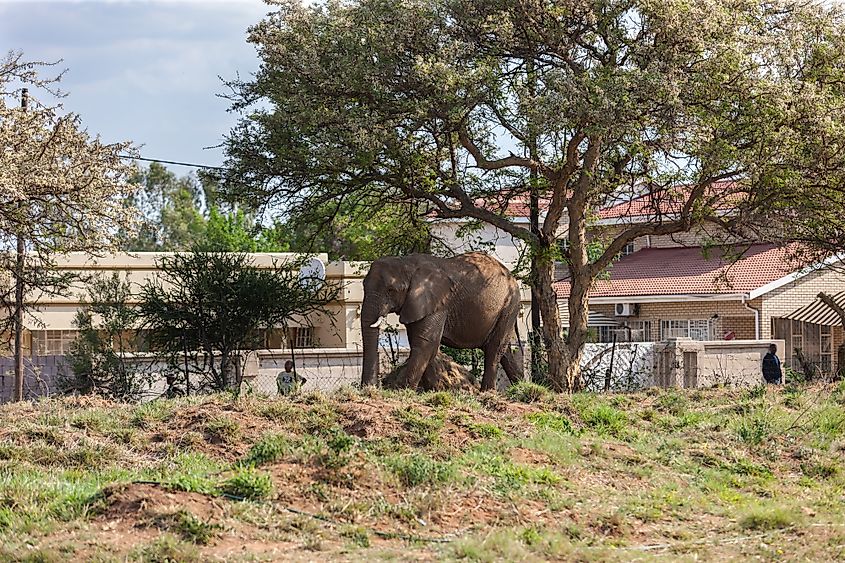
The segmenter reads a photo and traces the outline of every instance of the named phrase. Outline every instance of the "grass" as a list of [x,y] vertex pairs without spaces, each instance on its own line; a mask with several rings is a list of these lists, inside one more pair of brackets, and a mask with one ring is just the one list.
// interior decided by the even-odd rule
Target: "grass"
[[[232,561],[232,544],[247,544],[254,560],[274,560],[281,544],[289,559],[556,560],[706,559],[821,560],[842,545],[845,432],[845,387],[795,385],[788,388],[688,390],[654,390],[633,394],[560,396],[538,386],[520,385],[508,395],[488,393],[478,395],[344,390],[335,395],[312,394],[276,399],[219,395],[128,405],[65,398],[0,408],[0,560]],[[402,540],[405,536],[455,540],[447,543]],[[763,534],[766,541],[735,540]]]

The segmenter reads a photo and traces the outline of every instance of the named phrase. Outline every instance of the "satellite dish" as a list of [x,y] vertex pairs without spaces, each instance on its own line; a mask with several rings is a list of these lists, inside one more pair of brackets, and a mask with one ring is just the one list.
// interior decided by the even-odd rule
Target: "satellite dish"
[[325,265],[320,259],[315,257],[308,260],[301,268],[299,274],[299,280],[301,285],[306,286],[319,286],[325,279]]

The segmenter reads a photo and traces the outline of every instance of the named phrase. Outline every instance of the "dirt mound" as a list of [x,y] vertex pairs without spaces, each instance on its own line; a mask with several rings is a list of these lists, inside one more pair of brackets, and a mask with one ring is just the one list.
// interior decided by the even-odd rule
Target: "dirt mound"
[[[463,391],[470,392],[478,390],[478,384],[471,372],[464,367],[458,364],[442,352],[438,352],[434,359],[430,362],[419,383],[418,390],[425,391]],[[383,379],[383,386],[388,389],[399,389],[408,387],[406,372],[406,364],[402,364]]]
[[103,491],[102,501],[105,507],[97,518],[102,521],[119,522],[135,525],[146,525],[161,517],[180,511],[185,511],[202,520],[210,520],[222,517],[224,510],[218,499],[201,494],[170,490],[159,485],[143,483],[134,483],[107,487]]

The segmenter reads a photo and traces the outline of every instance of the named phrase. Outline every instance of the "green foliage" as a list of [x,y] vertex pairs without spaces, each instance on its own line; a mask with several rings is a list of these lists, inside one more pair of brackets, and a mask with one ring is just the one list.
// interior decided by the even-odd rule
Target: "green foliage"
[[536,383],[525,381],[521,381],[508,388],[506,392],[507,396],[510,400],[526,403],[532,403],[541,401],[549,396],[549,390],[545,387]]
[[216,441],[227,443],[234,443],[240,438],[241,430],[238,422],[226,416],[217,416],[208,421],[205,425],[204,430]]
[[394,414],[402,422],[404,426],[411,434],[415,436],[418,443],[423,444],[429,444],[436,443],[439,439],[439,432],[444,423],[444,418],[442,414],[433,416],[426,416],[422,414],[416,409],[411,407],[401,409],[397,409]]
[[133,400],[138,398],[149,377],[126,360],[126,353],[143,349],[143,345],[133,333],[138,317],[135,307],[129,304],[133,296],[130,282],[123,279],[116,272],[109,277],[95,276],[87,281],[87,303],[77,313],[73,323],[78,329],[78,335],[72,344],[68,358],[72,373],[63,375],[59,381],[60,390],[69,393],[94,393],[118,400]]
[[408,487],[414,487],[425,484],[432,485],[450,481],[455,478],[456,472],[453,464],[437,461],[423,454],[412,453],[408,455],[391,457],[385,460],[387,466],[399,479],[401,483]]
[[526,418],[539,428],[543,429],[552,430],[568,434],[574,434],[575,432],[569,419],[562,414],[551,412],[538,412],[528,414]]
[[503,431],[496,425],[488,423],[471,423],[469,426],[471,432],[482,438],[500,438],[504,436]]
[[740,440],[750,445],[759,445],[768,439],[772,432],[772,425],[767,413],[758,411],[742,417],[738,422],[736,426],[736,432]]
[[619,438],[623,437],[626,431],[627,422],[627,417],[625,413],[607,404],[600,403],[598,404],[589,404],[584,407],[581,414],[584,423],[589,427],[601,435],[610,435]]
[[781,507],[762,506],[752,509],[740,518],[739,524],[743,529],[765,531],[792,527],[798,525],[802,522],[802,517],[797,511]]
[[187,510],[183,509],[171,514],[161,515],[156,518],[156,525],[166,530],[177,533],[184,540],[195,544],[206,545],[217,536],[223,526],[202,520]]
[[238,467],[235,471],[234,475],[220,485],[220,492],[224,494],[239,498],[250,500],[258,500],[268,498],[271,494],[273,489],[271,480],[269,475],[258,471],[251,467]]
[[195,546],[181,540],[173,534],[165,533],[147,545],[140,548],[134,551],[132,559],[145,563],[193,563],[202,561],[200,554]]
[[252,446],[250,450],[241,463],[255,466],[276,461],[282,457],[288,449],[288,441],[284,436],[277,434],[267,434]]
[[[305,316],[323,311],[325,305],[334,298],[335,292],[324,283],[300,283],[298,262],[258,267],[248,255],[240,253],[192,252],[165,257],[158,263],[161,271],[155,280],[149,280],[142,288],[140,309],[152,348],[165,354],[170,365],[171,387],[182,386],[186,391],[189,383],[199,389],[240,391],[240,365],[243,351],[255,350],[264,346],[264,333],[278,326],[284,326],[295,315]],[[191,374],[199,380],[189,382]]]
[[426,403],[434,407],[448,407],[454,404],[455,400],[454,396],[450,393],[446,391],[441,391],[433,393],[426,398]]

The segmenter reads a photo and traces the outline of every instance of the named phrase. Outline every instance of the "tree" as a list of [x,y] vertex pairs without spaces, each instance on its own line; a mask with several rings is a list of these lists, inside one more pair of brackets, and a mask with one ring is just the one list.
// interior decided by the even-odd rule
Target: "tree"
[[133,298],[130,282],[123,279],[115,272],[110,277],[98,276],[87,281],[88,304],[77,313],[74,323],[78,329],[78,335],[71,347],[69,359],[73,374],[60,382],[64,392],[95,393],[117,400],[133,400],[139,397],[144,383],[149,381],[149,374],[142,373],[127,357],[127,353],[139,349],[135,332],[138,316],[137,308],[130,303]]
[[[595,2],[524,0],[356,0],[312,5],[287,2],[250,30],[249,40],[258,50],[262,65],[254,80],[230,82],[232,107],[243,116],[226,140],[229,192],[256,201],[273,201],[294,210],[314,209],[330,201],[368,200],[399,204],[423,204],[432,218],[468,217],[493,225],[529,243],[533,259],[532,296],[539,306],[551,380],[558,389],[580,389],[579,359],[587,334],[588,291],[629,241],[648,235],[670,235],[707,223],[741,238],[748,221],[764,211],[789,206],[791,189],[810,200],[841,162],[842,118],[843,18],[840,10],[810,3],[713,0],[695,3],[645,0],[599,0]],[[598,208],[639,196],[654,213],[643,221],[623,223],[591,258],[587,230]],[[552,285],[555,257],[567,263],[570,285],[568,330],[564,338]],[[509,202],[532,202],[544,212],[535,231],[512,221],[504,212]],[[813,158],[822,150],[832,159],[825,163]]]
[[25,296],[37,290],[46,293],[59,293],[67,287],[68,277],[57,274],[53,257],[57,254],[75,251],[97,253],[114,248],[120,231],[131,230],[134,223],[132,213],[123,205],[134,189],[127,179],[132,169],[123,156],[134,154],[129,142],[108,144],[84,130],[77,114],[64,113],[60,105],[49,106],[29,94],[28,86],[47,97],[62,97],[56,86],[61,76],[45,78],[38,73],[52,65],[25,61],[21,53],[9,52],[0,62],[0,247],[15,253],[4,252],[0,258],[2,269],[12,273],[14,290],[1,295],[2,303],[9,313],[5,318],[6,327],[15,336],[16,374],[16,398],[21,400],[23,393],[22,345],[23,321],[27,306]]
[[[324,312],[324,306],[334,298],[334,289],[316,280],[299,280],[299,263],[275,263],[258,267],[248,255],[241,253],[196,251],[163,258],[159,261],[160,274],[143,286],[140,293],[142,328],[147,330],[151,349],[165,354],[171,367],[170,387],[183,386],[185,390],[239,390],[245,353],[263,347],[266,332],[277,327],[285,327],[294,316],[304,318]],[[191,380],[192,374],[200,380]]]

